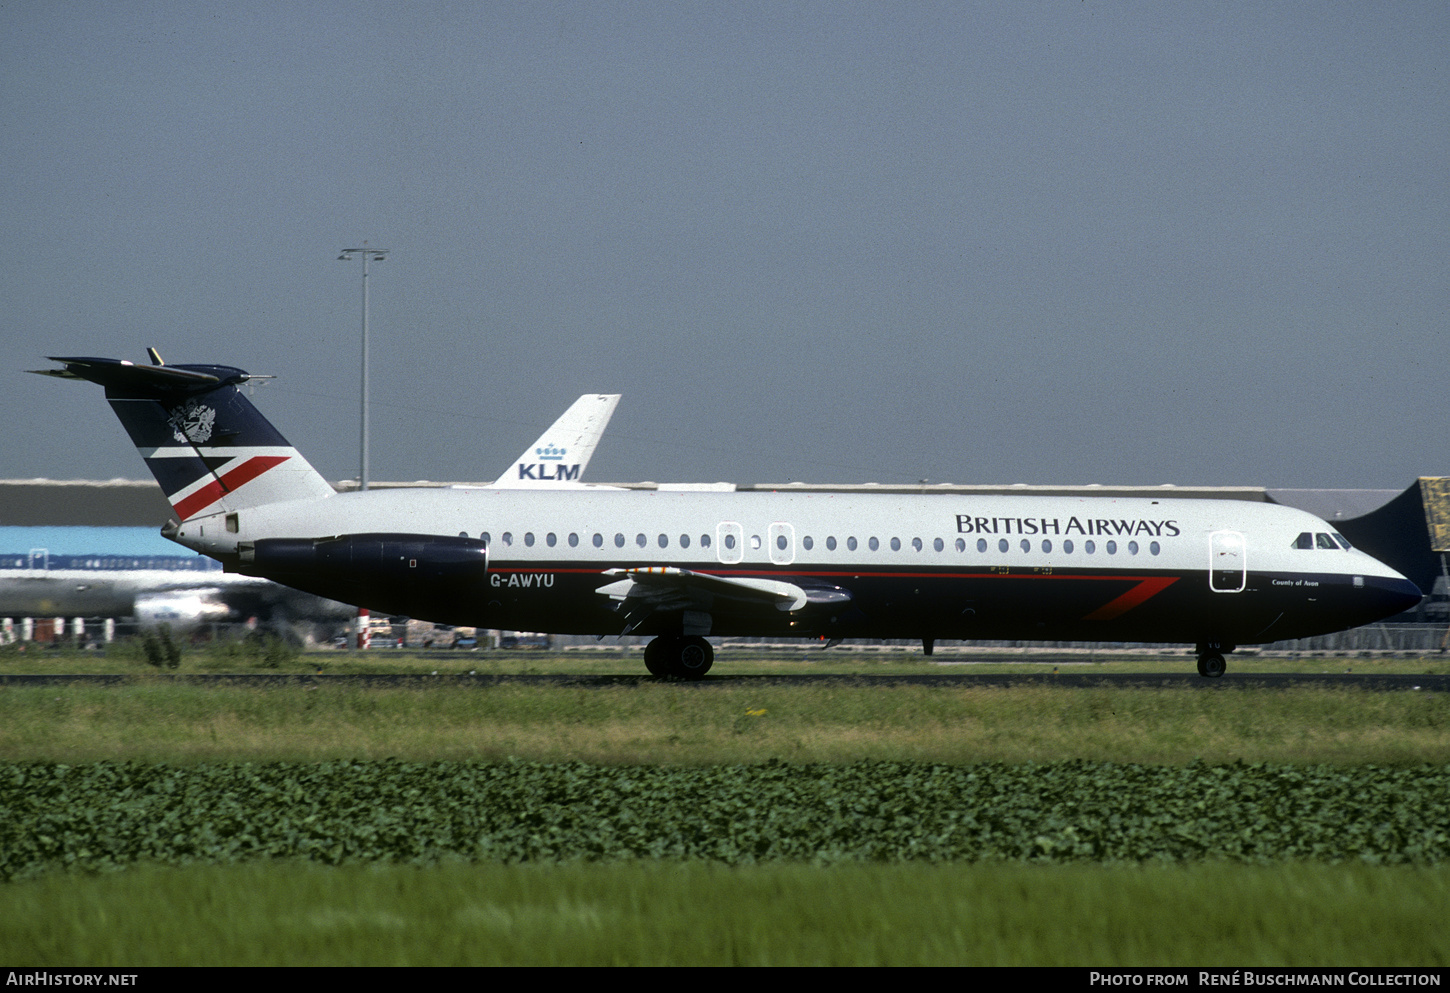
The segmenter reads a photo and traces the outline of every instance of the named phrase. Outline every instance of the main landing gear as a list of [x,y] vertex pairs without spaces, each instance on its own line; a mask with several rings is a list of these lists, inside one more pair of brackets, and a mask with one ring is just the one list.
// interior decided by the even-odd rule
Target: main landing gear
[[1196,646],[1198,672],[1201,677],[1214,678],[1222,677],[1226,670],[1225,656],[1233,651],[1236,646],[1232,644],[1222,643],[1201,643]]
[[659,636],[648,642],[644,651],[645,664],[650,673],[657,676],[671,676],[687,679],[700,679],[709,671],[713,662],[713,648],[703,636]]

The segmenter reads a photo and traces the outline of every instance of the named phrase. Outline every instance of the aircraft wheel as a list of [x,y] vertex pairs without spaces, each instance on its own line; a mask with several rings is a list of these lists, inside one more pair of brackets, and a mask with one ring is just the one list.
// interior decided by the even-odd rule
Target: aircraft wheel
[[674,641],[670,657],[672,674],[688,679],[700,679],[711,669],[713,661],[713,648],[705,638],[697,636],[690,636]]
[[670,652],[669,642],[673,640],[662,637],[657,637],[648,642],[644,650],[644,662],[647,669],[652,675],[662,677],[670,674],[670,669],[666,658]]
[[1221,654],[1210,652],[1199,656],[1197,662],[1198,671],[1201,677],[1215,678],[1223,676],[1226,669],[1226,663],[1224,658]]

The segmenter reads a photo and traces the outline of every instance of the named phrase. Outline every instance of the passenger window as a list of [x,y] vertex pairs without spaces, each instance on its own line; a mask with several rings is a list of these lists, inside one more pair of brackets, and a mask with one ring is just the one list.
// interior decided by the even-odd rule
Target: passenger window
[[568,537],[568,542],[570,547],[577,547],[579,543],[579,537],[577,533],[573,533],[571,532]]
[[1063,551],[1067,554],[1071,554],[1074,549],[1074,543],[1070,538],[1063,541]]
[[918,552],[923,551],[923,541],[919,538],[913,538],[912,543],[913,549]]
[[625,536],[621,533],[616,533],[614,539],[614,543],[617,548],[623,548],[625,544]]
[[491,542],[490,532],[480,532],[480,539],[486,544],[492,543]]
[[1030,552],[1031,548],[1031,542],[1027,539],[1023,538],[1020,542],[1021,551],[1025,553]]
[[826,546],[828,550],[833,551],[836,549],[837,543],[834,536],[829,536],[826,540]]
[[933,540],[933,547],[936,552],[942,552],[944,549],[944,541],[940,537]]
[[690,547],[690,538],[688,534],[682,534],[679,539],[681,547],[686,549]]
[[511,532],[505,532],[502,536],[502,541],[505,546],[511,546],[513,540]]
[[1323,533],[1317,533],[1315,536],[1316,540],[1316,544],[1319,549],[1334,550],[1339,550],[1336,544],[1329,534]]
[[661,533],[658,537],[657,541],[660,548],[663,549],[668,547],[668,539],[665,534]]
[[1297,536],[1292,547],[1296,549],[1313,549],[1313,538],[1310,532],[1303,532]]
[[526,547],[533,547],[535,540],[535,538],[532,532],[526,532],[524,539],[524,543]]
[[752,535],[750,541],[750,546],[752,550],[758,550],[761,548],[762,542],[759,535]]
[[1009,543],[1007,539],[1004,538],[999,540],[998,546],[999,552],[1006,553],[1009,548]]
[[813,549],[813,538],[809,536],[804,536],[802,542],[804,549],[808,551]]
[[1084,549],[1085,553],[1090,555],[1095,553],[1096,547],[1095,542],[1091,540],[1086,540],[1084,543]]
[[551,532],[546,534],[546,545],[549,547],[555,547],[557,542],[557,535]]
[[641,548],[647,547],[647,537],[641,533],[636,535],[636,545]]
[[893,537],[890,541],[890,546],[892,551],[899,551],[901,548],[901,543],[899,538]]
[[1139,544],[1135,541],[1130,541],[1128,544],[1128,550],[1131,555],[1136,555],[1139,551]]
[[700,542],[702,548],[709,548],[711,544],[711,536],[708,534],[702,534]]
[[603,537],[601,533],[596,533],[593,535],[592,542],[595,548],[601,548],[603,544]]
[[726,549],[734,550],[736,542],[734,534],[727,533],[724,537],[724,545]]
[[787,545],[787,540],[786,536],[782,534],[777,536],[776,541],[777,548],[782,551],[786,549]]
[[982,553],[987,552],[988,544],[985,538],[979,538],[977,542],[977,552]]
[[1049,540],[1043,540],[1041,547],[1041,550],[1045,553],[1050,553],[1052,550],[1052,542]]
[[858,547],[856,538],[853,536],[847,538],[847,549],[850,551],[855,551]]
[[1155,556],[1159,555],[1161,550],[1160,542],[1155,541],[1150,543],[1150,553]]
[[870,550],[874,552],[879,549],[879,540],[874,536],[869,539],[868,544]]
[[1117,548],[1116,542],[1110,539],[1105,546],[1106,551],[1110,555],[1116,554]]

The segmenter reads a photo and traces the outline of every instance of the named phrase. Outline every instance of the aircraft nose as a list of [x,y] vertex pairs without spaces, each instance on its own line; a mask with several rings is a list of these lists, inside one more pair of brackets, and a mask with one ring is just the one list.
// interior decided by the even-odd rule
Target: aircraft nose
[[1418,606],[1423,598],[1422,592],[1413,582],[1402,576],[1398,576],[1392,579],[1382,580],[1382,585],[1376,591],[1384,610],[1383,616],[1392,616]]
[[1417,606],[1423,598],[1421,591],[1413,582],[1398,574],[1387,576],[1363,576],[1363,588],[1355,588],[1349,591],[1352,595],[1338,605],[1344,616],[1352,621],[1348,626],[1358,626],[1391,617]]

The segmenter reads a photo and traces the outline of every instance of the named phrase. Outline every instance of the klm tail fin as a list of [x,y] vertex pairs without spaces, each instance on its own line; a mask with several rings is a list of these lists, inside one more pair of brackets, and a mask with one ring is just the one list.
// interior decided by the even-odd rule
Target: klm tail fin
[[491,485],[495,488],[559,488],[578,483],[620,399],[620,395],[587,394],[581,397],[532,445],[519,455],[512,467]]
[[137,365],[125,360],[84,357],[50,357],[64,368],[31,371],[60,378],[86,380],[103,386],[112,407],[182,522],[195,517],[285,501],[319,499],[335,495],[333,489],[256,409],[240,389],[241,384],[257,378],[240,369],[221,365],[161,365],[154,350],[148,350],[156,365]]

